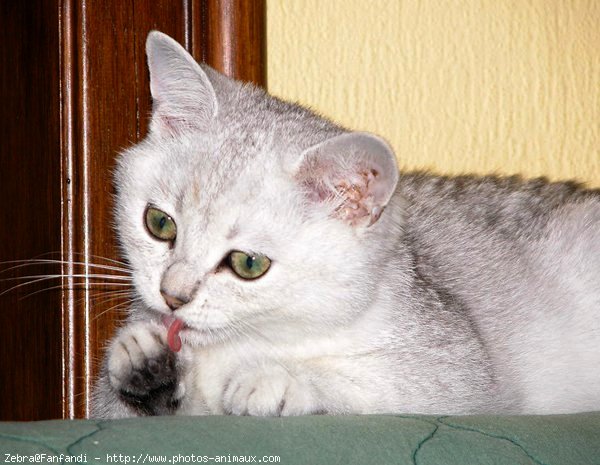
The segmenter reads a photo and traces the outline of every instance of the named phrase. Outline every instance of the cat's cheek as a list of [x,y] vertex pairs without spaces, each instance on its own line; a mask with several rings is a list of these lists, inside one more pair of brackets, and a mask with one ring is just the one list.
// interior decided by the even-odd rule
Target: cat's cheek
[[160,273],[155,271],[161,269],[161,264],[149,264],[142,267],[137,267],[133,274],[134,280],[134,286],[137,292],[142,298],[145,305],[149,308],[168,311],[165,304],[164,300],[160,294]]

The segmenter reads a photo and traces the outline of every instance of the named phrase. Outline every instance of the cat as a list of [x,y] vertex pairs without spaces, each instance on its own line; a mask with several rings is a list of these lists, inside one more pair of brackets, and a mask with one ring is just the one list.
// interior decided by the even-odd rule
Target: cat
[[525,181],[518,177],[444,177],[421,173],[400,174],[391,146],[375,135],[347,130],[300,106],[274,98],[259,88],[227,78],[204,64],[198,64],[173,38],[152,31],[146,43],[153,105],[149,134],[143,141],[121,154],[116,171],[116,231],[130,268],[138,303],[133,303],[127,321],[110,343],[93,396],[91,415],[106,418],[167,414],[276,415],[398,413],[441,414],[512,413],[563,413],[600,409],[600,193],[572,183],[551,183],[541,179]]

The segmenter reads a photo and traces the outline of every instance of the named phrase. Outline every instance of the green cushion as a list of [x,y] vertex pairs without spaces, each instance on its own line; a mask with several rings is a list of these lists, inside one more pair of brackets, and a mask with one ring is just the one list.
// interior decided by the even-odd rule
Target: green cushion
[[38,463],[51,463],[47,456],[64,454],[63,463],[73,463],[73,458],[86,459],[88,463],[151,463],[164,458],[167,463],[232,463],[255,460],[259,463],[268,463],[269,457],[278,456],[282,465],[335,464],[438,464],[442,465],[525,464],[550,465],[557,464],[600,465],[600,412],[571,415],[531,416],[490,416],[438,417],[389,415],[379,416],[323,416],[280,418],[231,417],[158,417],[105,421],[81,420],[63,420],[25,423],[0,423],[0,442],[1,460],[7,461],[7,453],[25,463],[37,453],[48,454]]

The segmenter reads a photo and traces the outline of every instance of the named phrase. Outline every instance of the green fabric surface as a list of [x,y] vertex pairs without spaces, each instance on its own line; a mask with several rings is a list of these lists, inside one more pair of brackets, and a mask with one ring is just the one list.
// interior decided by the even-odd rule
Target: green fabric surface
[[[32,463],[37,457],[38,463],[74,463],[75,459],[93,463],[277,463],[285,465],[332,464],[388,464],[443,465],[526,464],[549,465],[567,464],[580,465],[600,465],[600,412],[572,415],[532,416],[489,416],[439,417],[387,415],[347,416],[320,416],[281,418],[230,417],[158,417],[103,421],[86,420],[13,423],[0,423],[0,459],[5,462]],[[278,462],[273,460],[263,456],[279,457]]]

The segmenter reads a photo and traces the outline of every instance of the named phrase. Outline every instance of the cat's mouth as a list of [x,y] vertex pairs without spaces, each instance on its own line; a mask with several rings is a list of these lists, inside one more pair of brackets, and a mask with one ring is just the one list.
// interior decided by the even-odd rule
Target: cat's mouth
[[168,330],[167,335],[167,342],[170,349],[174,352],[178,352],[181,348],[182,342],[181,343],[180,331],[186,327],[185,323],[181,320],[172,316],[168,315],[164,315],[162,318],[162,322]]
[[[223,328],[202,329],[194,326],[189,325],[180,319],[172,315],[162,315],[161,318],[162,323],[167,329],[167,343],[171,351],[176,352],[180,352],[182,345],[181,333],[183,332],[189,336],[194,335],[197,337],[206,338],[207,341],[211,340],[216,335],[214,334]],[[188,339],[185,336],[184,339]]]

